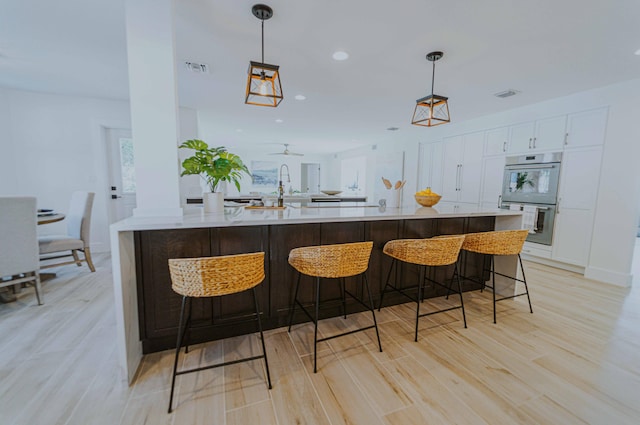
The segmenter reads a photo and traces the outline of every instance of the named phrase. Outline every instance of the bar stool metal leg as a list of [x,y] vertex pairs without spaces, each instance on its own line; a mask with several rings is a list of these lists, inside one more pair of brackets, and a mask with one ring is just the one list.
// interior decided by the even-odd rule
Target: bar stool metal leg
[[415,332],[415,336],[414,341],[417,342],[418,340],[418,332],[420,313],[420,304],[422,301],[423,285],[425,277],[426,266],[421,266],[420,269],[418,288],[418,295],[416,301],[416,317]]
[[493,289],[492,287],[493,308],[493,323],[495,324],[497,323],[496,318],[496,291],[495,270],[495,266],[494,257],[492,254],[491,259],[491,265],[492,283]]
[[174,363],[171,388],[169,405],[168,409],[168,413],[172,413],[172,403],[174,392],[176,376],[180,347],[182,342],[185,330],[185,326],[183,326],[183,323],[185,307],[187,297],[183,296],[180,316],[179,323],[179,330],[177,339],[176,344],[176,349]]
[[370,309],[372,313],[373,320],[375,329],[380,352],[382,352],[381,342],[380,338],[376,319],[375,314],[375,308],[373,300],[371,291],[366,276],[363,272],[362,277],[368,293],[370,305]]
[[345,278],[341,278],[339,279],[341,288],[342,304],[342,310],[344,319],[348,318],[347,317],[346,308],[345,288]]
[[393,258],[391,263],[385,284],[381,292],[379,305],[378,307],[379,313],[381,310],[381,308],[383,300],[384,295],[386,291],[387,286],[393,286],[389,284],[390,278],[390,277],[392,273],[393,269],[396,264],[396,260],[397,259]]
[[464,306],[463,297],[462,293],[461,286],[460,274],[458,268],[458,264],[456,261],[454,268],[454,273],[457,279],[458,291],[460,298],[462,312],[464,324],[464,327],[467,328],[466,316]]
[[265,344],[265,340],[261,323],[260,313],[257,298],[255,287],[253,287],[252,290],[254,301],[256,312],[256,314],[262,347],[268,384],[268,388],[272,390],[272,383],[271,385],[270,375],[267,357]]
[[523,278],[522,280],[524,284],[530,310],[530,313],[534,314],[533,313],[532,306],[530,298],[527,284],[522,261],[520,254],[518,254],[518,258]]
[[297,298],[300,281],[301,277],[301,274],[302,273],[298,272],[298,277],[297,277],[295,293],[293,300],[289,318],[288,332],[292,331],[291,330],[292,323],[295,309],[297,304]]
[[320,292],[320,279],[318,276],[316,279],[316,286],[315,309],[314,332],[314,373],[317,373],[317,353],[318,331],[319,310]]

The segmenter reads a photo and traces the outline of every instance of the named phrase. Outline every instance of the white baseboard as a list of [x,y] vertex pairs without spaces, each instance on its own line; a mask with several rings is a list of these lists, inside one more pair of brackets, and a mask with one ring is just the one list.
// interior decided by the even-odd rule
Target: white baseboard
[[621,273],[613,271],[595,267],[587,267],[584,276],[589,279],[595,280],[623,287],[630,287],[632,283],[632,274],[628,273]]
[[523,260],[534,262],[561,269],[584,275],[585,269],[584,267],[569,264],[556,261],[551,259],[522,253],[521,256]]

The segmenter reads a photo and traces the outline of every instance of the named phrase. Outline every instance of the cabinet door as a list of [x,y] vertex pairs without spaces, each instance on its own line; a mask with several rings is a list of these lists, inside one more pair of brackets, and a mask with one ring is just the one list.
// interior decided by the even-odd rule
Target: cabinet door
[[484,154],[487,155],[504,155],[507,151],[508,145],[509,131],[508,127],[495,128],[497,129],[488,130],[486,133],[485,147]]
[[602,145],[604,142],[607,119],[608,108],[602,108],[583,112],[568,115],[567,122],[567,136],[565,142],[565,148],[572,148]]
[[457,201],[458,199],[459,186],[462,152],[462,136],[457,136],[444,139],[443,152],[442,193],[441,193],[443,201]]
[[482,160],[484,148],[484,132],[478,132],[464,135],[463,138],[462,166],[459,175],[459,202],[478,204],[480,197],[480,193],[482,177]]
[[602,147],[597,147],[578,150],[570,150],[563,153],[561,168],[561,173],[559,187],[559,197],[558,201],[560,208],[569,208],[591,210],[595,208],[596,197],[598,189],[602,151]]
[[592,221],[592,210],[574,209],[560,207],[559,213],[556,215],[552,248],[552,259],[566,263],[581,266],[586,266],[590,249],[593,219]]
[[535,128],[535,124],[533,121],[516,125],[510,126],[510,138],[508,150],[509,153],[527,153],[532,149],[533,139]]
[[562,150],[564,143],[566,131],[566,115],[561,115],[563,116],[554,117],[536,121],[534,137],[532,145],[534,151]]
[[493,157],[486,157],[483,162],[482,187],[481,202],[485,205],[490,205],[494,208],[498,207],[499,198],[502,193],[502,189],[504,170],[505,160],[505,156],[495,156]]
[[442,142],[435,142],[437,143],[420,144],[420,153],[419,176],[416,191],[417,191],[430,187],[435,193],[440,193],[441,189],[442,175],[443,166],[442,165]]

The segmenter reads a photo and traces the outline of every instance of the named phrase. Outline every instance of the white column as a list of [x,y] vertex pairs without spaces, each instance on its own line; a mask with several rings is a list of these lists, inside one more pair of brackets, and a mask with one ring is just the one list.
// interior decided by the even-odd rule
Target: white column
[[182,215],[180,204],[179,182],[178,137],[179,133],[173,9],[173,0],[126,0],[126,20],[130,100],[134,146],[137,198],[137,207],[134,211],[134,216],[173,216]]

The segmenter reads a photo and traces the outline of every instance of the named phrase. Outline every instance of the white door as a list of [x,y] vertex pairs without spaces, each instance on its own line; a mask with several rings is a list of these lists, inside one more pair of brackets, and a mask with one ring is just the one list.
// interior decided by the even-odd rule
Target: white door
[[133,141],[131,137],[131,131],[127,129],[116,129],[110,128],[106,130],[106,135],[109,169],[109,189],[110,197],[109,201],[110,205],[109,212],[110,223],[116,222],[131,216],[136,205],[136,184],[133,151]]
[[460,171],[459,194],[459,198],[460,202],[478,204],[480,196],[482,173],[482,162],[484,147],[484,132],[477,132],[475,133],[467,134],[463,136],[463,141],[462,166]]
[[449,137],[444,139],[443,152],[442,193],[442,201],[456,202],[459,201],[459,188],[462,163],[462,136]]
[[315,194],[320,193],[320,164],[316,163],[301,163],[301,192],[306,193],[313,193]]

